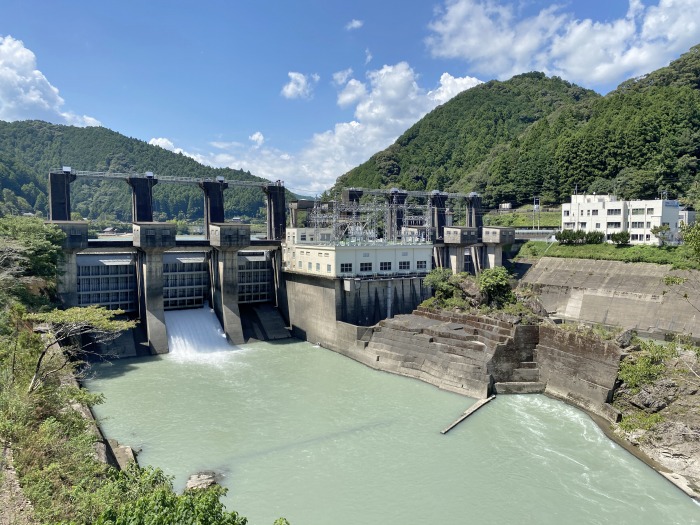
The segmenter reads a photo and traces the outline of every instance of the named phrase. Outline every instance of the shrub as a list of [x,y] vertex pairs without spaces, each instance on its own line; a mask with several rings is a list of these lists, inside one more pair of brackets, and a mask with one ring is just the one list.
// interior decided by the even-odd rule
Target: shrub
[[586,232],[584,242],[586,244],[602,244],[605,240],[605,234],[600,231],[593,231],[591,232]]
[[616,232],[610,235],[610,240],[614,243],[618,245],[625,245],[629,244],[630,236],[629,232],[625,231],[619,231],[621,232]]
[[477,281],[480,291],[487,297],[487,304],[494,305],[500,307],[504,305],[515,301],[515,297],[510,285],[508,271],[503,267],[496,267],[488,269],[482,271],[478,277]]

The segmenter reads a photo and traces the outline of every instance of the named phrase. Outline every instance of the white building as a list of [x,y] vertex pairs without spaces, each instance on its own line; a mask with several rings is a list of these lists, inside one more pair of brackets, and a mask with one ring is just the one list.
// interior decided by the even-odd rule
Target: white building
[[330,243],[331,231],[311,228],[287,228],[282,252],[284,269],[288,271],[332,278],[339,277],[380,277],[425,274],[432,270],[432,244],[423,242],[409,243],[391,243],[380,241]]
[[666,242],[676,243],[680,240],[679,233],[681,225],[695,223],[695,212],[683,209],[677,200],[662,199],[622,201],[611,195],[597,195],[571,195],[571,203],[562,204],[562,229],[581,230],[586,232],[599,231],[603,232],[609,241],[611,234],[626,230],[630,235],[630,243],[659,245],[662,241],[650,232],[653,228],[665,225],[670,226]]

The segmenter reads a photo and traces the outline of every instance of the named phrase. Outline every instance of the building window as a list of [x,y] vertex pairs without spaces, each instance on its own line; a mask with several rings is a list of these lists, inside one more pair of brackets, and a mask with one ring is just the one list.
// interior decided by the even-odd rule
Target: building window
[[607,215],[610,216],[621,215],[621,209],[608,209],[607,211]]
[[648,215],[652,215],[654,212],[654,208],[647,208],[647,213]]
[[330,275],[331,271],[331,265],[329,264],[327,264],[327,271],[326,269],[327,273],[329,273]]
[[598,229],[598,231],[601,227],[600,223],[596,223],[596,227],[595,225],[596,229]]
[[301,235],[300,233],[300,241],[306,241],[307,237],[306,234],[302,233]]
[[320,272],[320,263],[316,263],[316,271],[319,272]]
[[591,214],[594,216],[597,216],[598,215],[598,211],[597,209],[593,209]]
[[369,263],[360,263],[360,272],[371,272],[372,270],[372,264],[371,262]]
[[584,214],[584,210],[582,210],[584,209],[580,210],[580,215],[583,216]]
[[587,225],[587,223],[585,222],[581,222],[580,225],[580,229],[585,229]]
[[650,234],[646,234],[645,236],[645,240],[648,241],[650,241]]
[[399,261],[399,270],[410,270],[410,261]]
[[621,222],[608,222],[607,224],[607,228],[621,228]]
[[564,210],[563,212],[563,216],[568,217],[570,214],[569,210]]
[[646,224],[646,228],[648,229],[651,228],[651,222],[647,222]]
[[390,271],[392,266],[391,263],[392,262],[380,262],[380,271]]
[[312,271],[312,263],[310,262],[308,262],[307,267],[308,271]]
[[632,222],[631,224],[631,228],[639,228],[643,229],[645,223],[643,222]]
[[645,208],[634,208],[631,210],[631,214],[634,215],[643,215],[645,210],[643,209]]
[[351,273],[352,271],[352,263],[341,263],[340,268],[341,273]]
[[366,252],[363,252],[362,257],[365,258],[366,258],[370,257],[370,253]]
[[422,261],[416,261],[416,268],[419,269],[426,269],[426,264],[428,263],[424,260],[420,260]]

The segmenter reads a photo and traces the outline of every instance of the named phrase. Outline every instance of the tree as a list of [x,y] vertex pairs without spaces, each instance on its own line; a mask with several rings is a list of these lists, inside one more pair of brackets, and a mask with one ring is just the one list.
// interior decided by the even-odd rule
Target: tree
[[65,368],[73,359],[88,352],[81,344],[80,337],[89,336],[95,344],[115,339],[122,331],[135,327],[135,321],[114,319],[124,312],[120,310],[107,310],[106,308],[92,305],[87,307],[76,307],[65,310],[54,310],[47,312],[27,314],[24,318],[40,326],[45,335],[43,342],[38,354],[34,368],[34,373],[27,391],[31,393],[38,389],[46,380]]
[[667,223],[662,225],[653,227],[650,231],[651,231],[652,235],[656,236],[659,240],[662,247],[670,240],[670,227]]
[[52,279],[56,277],[57,266],[63,255],[61,245],[65,237],[65,233],[57,227],[52,225],[46,225],[41,219],[21,217],[2,217],[0,221],[0,253],[6,251],[15,253],[12,257],[17,265],[17,273],[18,277],[29,276]]
[[604,232],[598,231],[592,231],[590,232],[586,232],[584,240],[584,244],[602,244],[605,240],[605,236]]
[[617,245],[624,245],[629,244],[630,236],[629,232],[625,231],[621,231],[619,232],[615,232],[610,235],[610,240]]
[[511,287],[508,273],[505,267],[502,266],[483,270],[478,276],[477,281],[481,293],[485,295],[488,304],[500,307],[515,301],[515,297]]
[[696,223],[692,225],[683,225],[681,228],[681,236],[683,243],[690,247],[696,257],[700,259],[700,223]]

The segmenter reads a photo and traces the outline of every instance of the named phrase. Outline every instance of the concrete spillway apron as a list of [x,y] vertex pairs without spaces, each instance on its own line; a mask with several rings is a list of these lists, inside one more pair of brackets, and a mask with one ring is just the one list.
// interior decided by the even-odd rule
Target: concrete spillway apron
[[487,398],[479,400],[476,402],[464,412],[462,416],[461,416],[445,429],[441,431],[442,435],[447,433],[487,403],[493,400],[497,396],[493,395]]

